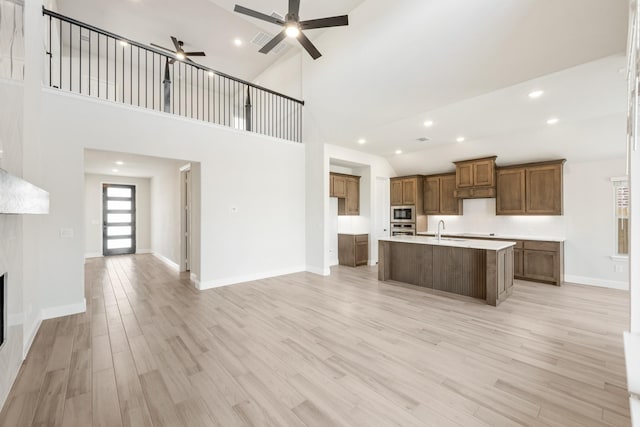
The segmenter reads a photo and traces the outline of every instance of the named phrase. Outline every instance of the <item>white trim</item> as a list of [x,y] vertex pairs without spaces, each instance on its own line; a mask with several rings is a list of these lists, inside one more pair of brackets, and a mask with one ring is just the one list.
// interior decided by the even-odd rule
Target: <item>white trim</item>
[[179,168],[180,171],[183,172],[189,170],[191,170],[191,163],[188,163]]
[[295,268],[285,269],[243,276],[232,277],[201,282],[196,280],[195,285],[198,290],[203,290],[226,286],[242,283],[265,279],[278,276],[303,272],[306,271],[305,267],[297,267]]
[[629,177],[627,176],[619,176],[617,177],[611,177],[610,180],[612,182],[629,181]]
[[371,266],[376,266],[378,262],[379,261],[371,259],[368,261],[368,265]]
[[305,271],[315,274],[323,276],[329,276],[330,274],[330,267],[324,268],[309,266],[307,266]]
[[630,397],[630,407],[631,417],[633,425],[637,426],[640,422],[640,401],[638,398]]
[[151,254],[154,252],[150,249],[137,249],[136,252],[136,254]]
[[623,290],[629,290],[629,283],[625,281],[616,281],[594,278],[580,276],[570,275],[565,275],[564,281],[568,283],[591,286]]
[[624,345],[626,365],[627,379],[628,390],[632,395],[639,396],[640,394],[640,364],[637,363],[640,361],[640,334],[633,334],[629,332],[624,332]]
[[42,309],[42,319],[44,320],[77,314],[86,312],[86,299],[83,297],[83,301],[79,303],[62,306],[52,307]]
[[84,259],[93,258],[98,258],[103,257],[103,254],[101,253],[97,253],[97,252],[95,253],[85,253],[84,257],[86,258]]
[[151,251],[152,255],[154,256],[166,264],[173,269],[177,271],[179,271],[179,265],[173,261],[166,257],[156,252]]
[[629,258],[629,256],[627,255],[611,255],[610,258],[612,261],[619,262],[628,262]]
[[23,360],[25,359],[32,345],[36,335],[40,327],[42,322],[42,318],[41,313],[35,320],[31,329],[28,334],[23,335]]
[[199,280],[197,274],[193,273],[190,272],[190,279],[191,281],[199,283]]

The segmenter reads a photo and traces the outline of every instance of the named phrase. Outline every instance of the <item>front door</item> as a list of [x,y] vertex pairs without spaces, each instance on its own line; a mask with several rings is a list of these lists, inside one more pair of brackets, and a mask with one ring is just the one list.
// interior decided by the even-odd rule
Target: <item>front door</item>
[[133,254],[136,252],[135,229],[135,186],[129,185],[103,184],[103,256],[126,254]]

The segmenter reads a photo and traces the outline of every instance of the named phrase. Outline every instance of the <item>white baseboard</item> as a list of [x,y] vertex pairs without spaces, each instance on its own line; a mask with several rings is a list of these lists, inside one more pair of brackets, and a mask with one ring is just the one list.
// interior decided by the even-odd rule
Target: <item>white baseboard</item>
[[323,276],[329,276],[330,274],[330,269],[329,267],[325,268],[316,267],[312,266],[307,266],[305,270],[304,271]]
[[96,258],[103,257],[103,254],[101,253],[87,253],[84,255],[85,259],[92,258]]
[[564,281],[568,283],[571,283],[583,285],[600,287],[623,290],[629,290],[629,283],[624,281],[616,281],[593,278],[580,276],[570,275],[565,274]]
[[154,252],[150,249],[137,249],[136,252],[136,254],[150,254]]
[[156,252],[150,252],[157,258],[162,261],[174,270],[179,271],[179,265],[173,261],[166,257]]
[[86,310],[86,299],[83,298],[83,301],[79,303],[63,306],[51,307],[42,309],[42,319],[44,320],[56,318],[75,314],[84,313]]
[[198,276],[194,273],[190,273],[190,280],[194,282],[199,282]]
[[302,272],[306,271],[305,267],[299,267],[295,268],[285,269],[253,274],[250,275],[233,277],[208,281],[195,281],[196,288],[200,290],[205,290],[247,282],[265,279],[278,276]]
[[42,316],[40,315],[34,320],[33,324],[28,333],[24,335],[23,348],[23,360],[25,359],[31,347],[42,322]]
[[369,260],[368,263],[369,266],[376,266],[378,262],[377,260]]

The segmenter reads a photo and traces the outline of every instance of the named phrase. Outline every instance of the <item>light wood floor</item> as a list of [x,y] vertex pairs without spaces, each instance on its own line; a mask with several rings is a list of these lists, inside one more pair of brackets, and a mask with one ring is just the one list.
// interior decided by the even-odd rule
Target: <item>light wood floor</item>
[[0,417],[1,426],[58,425],[99,426],[227,426],[244,425],[271,426],[404,425],[408,426],[543,425],[563,426],[630,425],[621,334],[628,322],[628,292],[570,285],[559,287],[517,281],[513,296],[497,308],[472,300],[435,294],[418,288],[377,282],[375,267],[333,268],[331,278],[302,273],[212,290],[200,293],[150,254],[89,260],[86,270],[87,313],[44,322]]

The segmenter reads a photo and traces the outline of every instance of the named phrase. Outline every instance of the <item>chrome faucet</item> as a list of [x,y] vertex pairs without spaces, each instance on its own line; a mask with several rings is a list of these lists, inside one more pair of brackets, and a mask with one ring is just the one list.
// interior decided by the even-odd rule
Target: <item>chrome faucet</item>
[[437,240],[440,241],[442,236],[442,231],[441,233],[440,225],[442,225],[442,230],[446,229],[444,220],[440,220],[438,223],[438,231],[436,237],[437,235]]

